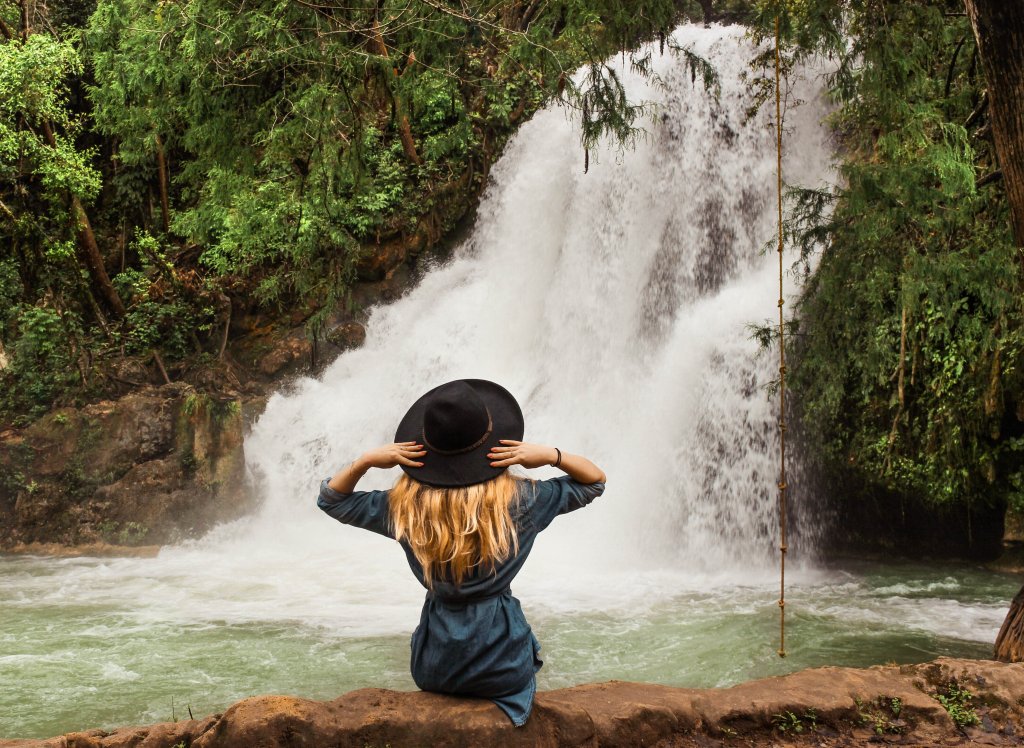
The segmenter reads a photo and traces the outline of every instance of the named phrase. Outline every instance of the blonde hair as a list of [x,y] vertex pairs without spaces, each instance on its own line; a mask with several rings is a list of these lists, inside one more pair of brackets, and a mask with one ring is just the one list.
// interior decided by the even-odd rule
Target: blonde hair
[[435,579],[441,576],[458,587],[470,570],[479,567],[492,569],[518,551],[518,537],[511,510],[517,500],[519,480],[507,471],[487,482],[462,487],[442,488],[423,484],[403,473],[389,494],[389,510],[391,527],[396,539],[407,543],[423,569],[424,583],[431,589]]

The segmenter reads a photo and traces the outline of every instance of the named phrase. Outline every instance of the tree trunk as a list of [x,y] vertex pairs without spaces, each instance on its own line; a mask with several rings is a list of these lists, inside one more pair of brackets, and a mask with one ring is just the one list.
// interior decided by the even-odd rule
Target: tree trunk
[[[410,123],[400,96],[392,92],[386,80],[383,80],[383,86],[391,100],[394,107],[398,130],[404,153],[409,161],[417,165],[422,165],[422,160],[417,151],[415,142]],[[380,31],[379,22],[376,14],[380,8],[379,2],[373,22],[372,33],[370,38],[372,51],[390,62],[390,53]],[[401,75],[396,67],[392,67],[392,75],[397,78]]]
[[157,152],[158,180],[160,194],[162,223],[162,229],[165,234],[169,233],[169,208],[168,185],[168,173],[164,148],[162,140],[158,133],[155,137]]
[[1014,240],[1018,247],[1024,247],[1024,3],[1019,0],[965,0],[965,6],[976,37],[990,101],[992,126],[996,149],[1003,175],[1010,206]]
[[125,308],[107,273],[88,217],[78,197],[72,195],[72,210],[76,233],[77,242],[84,261],[92,279],[100,294],[111,310],[118,317],[123,317],[126,312]]
[[[973,28],[986,81],[993,135],[1009,201],[1014,241],[1018,247],[1024,247],[1024,3],[1019,0],[965,0],[965,7]],[[996,659],[1009,662],[1024,662],[1024,586],[1015,597],[995,642],[994,655]]]
[[1006,662],[1019,662],[1024,661],[1024,587],[1022,587],[1013,600],[1006,618],[996,639],[994,650],[994,659]]
[[[71,194],[71,209],[77,242],[81,256],[95,285],[112,312],[118,317],[123,317],[126,312],[125,308],[107,273],[87,214],[78,196]],[[45,140],[49,146],[55,148],[57,144],[51,125],[48,121],[43,121],[42,126]]]

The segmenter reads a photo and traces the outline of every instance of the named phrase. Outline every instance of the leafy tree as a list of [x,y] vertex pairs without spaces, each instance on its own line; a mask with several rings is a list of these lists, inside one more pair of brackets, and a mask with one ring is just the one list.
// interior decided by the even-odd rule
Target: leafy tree
[[30,33],[27,25],[16,38],[5,22],[0,27],[7,41],[0,47],[0,212],[5,213],[12,223],[4,232],[13,244],[27,240],[38,246],[47,242],[33,237],[39,229],[33,225],[36,205],[56,220],[47,232],[50,240],[62,240],[70,228],[78,244],[80,261],[89,272],[95,288],[112,313],[119,316],[125,311],[107,275],[84,204],[95,196],[99,188],[99,174],[90,163],[94,152],[77,148],[74,142],[82,124],[68,106],[68,78],[81,73],[81,63],[74,47],[45,33]]
[[[587,145],[606,133],[628,138],[639,110],[625,101],[614,71],[602,61],[610,52],[671,26],[677,14],[672,2],[647,2],[640,15],[632,5],[621,1],[553,3],[465,3],[457,8],[440,2],[368,2],[342,5],[247,3],[243,11],[235,0],[198,0],[154,5],[136,0],[100,0],[85,38],[96,81],[90,90],[98,130],[117,141],[119,157],[125,165],[159,164],[162,201],[177,206],[164,223],[170,233],[202,248],[201,263],[217,277],[245,277],[263,304],[290,299],[335,299],[352,278],[364,246],[422,232],[431,240],[448,228],[437,211],[449,192],[463,190],[483,179],[482,166],[490,162],[513,127],[557,91],[584,114]],[[591,74],[578,83],[571,71],[584,62],[592,63]],[[179,163],[175,175],[166,174],[168,153]]]
[[758,26],[767,34],[778,11],[793,60],[808,55],[829,55],[837,67],[828,81],[838,107],[831,119],[842,149],[841,185],[833,190],[794,190],[789,235],[810,270],[810,256],[821,249],[796,310],[790,371],[794,406],[799,414],[807,447],[835,485],[861,485],[868,490],[937,507],[1024,507],[1024,425],[1018,415],[1023,404],[1021,266],[1010,232],[1007,195],[996,175],[996,152],[973,32],[957,0],[919,0],[873,3],[806,0],[801,2],[757,4]]

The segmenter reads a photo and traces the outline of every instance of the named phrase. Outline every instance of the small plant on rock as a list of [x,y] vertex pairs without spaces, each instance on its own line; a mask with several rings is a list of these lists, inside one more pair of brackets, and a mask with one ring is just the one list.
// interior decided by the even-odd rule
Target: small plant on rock
[[798,734],[803,732],[805,728],[803,723],[799,716],[790,710],[774,715],[772,719],[772,723],[777,730],[784,734]]
[[950,680],[935,697],[947,711],[955,724],[960,728],[979,724],[980,720],[979,716],[971,705],[973,694],[958,684],[956,680]]
[[855,700],[861,725],[871,727],[875,734],[879,736],[890,734],[902,734],[905,723],[899,718],[902,711],[902,701],[897,697],[891,697],[879,696],[873,700],[866,702],[859,698]]

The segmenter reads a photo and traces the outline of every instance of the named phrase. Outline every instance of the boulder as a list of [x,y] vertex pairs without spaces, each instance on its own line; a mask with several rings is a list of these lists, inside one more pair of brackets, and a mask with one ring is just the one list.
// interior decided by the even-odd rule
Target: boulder
[[310,360],[312,346],[308,340],[297,338],[285,338],[274,343],[270,351],[261,357],[258,363],[258,369],[265,377],[273,377],[285,374],[299,367],[305,362]]
[[[816,669],[744,683],[730,688],[701,690],[614,681],[539,693],[529,722],[516,729],[501,711],[487,700],[460,698],[428,693],[362,689],[325,702],[290,696],[256,696],[236,703],[221,714],[198,720],[71,734],[47,740],[0,741],[0,748],[242,748],[312,747],[371,748],[500,746],[505,748],[683,746],[782,745],[846,746],[889,742],[915,746],[980,744],[1021,745],[1017,730],[1024,716],[1024,665],[942,658],[922,665]],[[953,680],[974,694],[971,706],[978,716],[978,727],[958,727],[935,696]]]
[[346,350],[362,346],[366,338],[366,331],[364,326],[360,323],[356,321],[347,321],[336,326],[330,329],[325,336],[326,340],[335,346],[340,350]]

